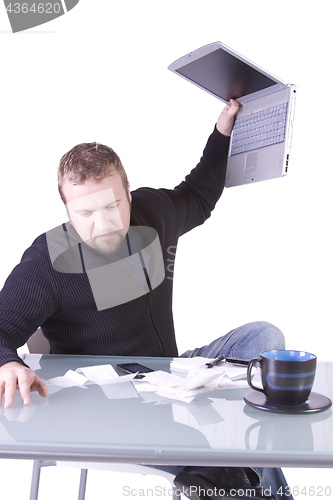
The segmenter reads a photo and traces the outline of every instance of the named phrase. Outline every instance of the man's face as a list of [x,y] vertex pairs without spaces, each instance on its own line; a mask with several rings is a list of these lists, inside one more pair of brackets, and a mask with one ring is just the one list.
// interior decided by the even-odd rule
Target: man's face
[[126,235],[130,224],[130,205],[131,197],[128,184],[127,191],[125,190],[119,173],[114,171],[110,176],[103,178],[100,182],[93,179],[86,180],[79,184],[73,184],[67,179],[64,180],[62,188],[63,194],[66,201],[66,208],[70,221],[81,238],[85,242],[90,246],[104,253],[110,253],[114,252],[118,249]]

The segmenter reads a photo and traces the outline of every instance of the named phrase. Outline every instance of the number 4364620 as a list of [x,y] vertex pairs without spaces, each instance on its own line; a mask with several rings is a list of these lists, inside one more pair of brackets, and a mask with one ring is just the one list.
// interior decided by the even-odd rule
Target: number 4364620
[[19,13],[23,14],[32,13],[43,14],[41,13],[59,14],[61,10],[61,3],[34,3],[30,6],[26,3],[20,3],[16,2],[14,3],[9,3],[6,8],[7,12],[12,13]]

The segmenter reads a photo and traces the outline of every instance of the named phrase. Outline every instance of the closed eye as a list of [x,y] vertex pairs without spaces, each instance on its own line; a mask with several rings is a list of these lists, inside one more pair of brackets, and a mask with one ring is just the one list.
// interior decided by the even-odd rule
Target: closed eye
[[105,208],[108,210],[113,210],[117,208],[119,204],[119,202],[116,203],[111,205],[110,205]]

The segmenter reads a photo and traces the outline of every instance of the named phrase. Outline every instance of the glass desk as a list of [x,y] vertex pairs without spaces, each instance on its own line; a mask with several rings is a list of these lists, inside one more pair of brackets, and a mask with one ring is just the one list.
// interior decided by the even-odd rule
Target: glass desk
[[[0,408],[0,458],[16,458],[27,459],[155,464],[252,466],[279,467],[333,467],[333,423],[332,408],[320,413],[297,416],[268,413],[248,406],[243,402],[243,397],[250,389],[222,389],[201,395],[189,404],[163,398],[150,393],[139,396],[130,381],[123,384],[65,388],[43,399],[36,393],[32,393],[30,405],[23,407],[18,390],[12,409]],[[169,371],[170,358],[134,358],[94,356],[26,355],[27,365],[39,361],[40,367],[35,372],[44,379],[65,375],[67,369],[104,364],[113,364],[136,361],[154,369]],[[333,362],[319,362],[314,390],[333,399]]]

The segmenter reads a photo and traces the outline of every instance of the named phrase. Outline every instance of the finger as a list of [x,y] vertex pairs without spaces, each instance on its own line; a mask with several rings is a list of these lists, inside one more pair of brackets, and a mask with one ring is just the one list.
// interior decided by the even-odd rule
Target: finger
[[13,380],[7,381],[5,387],[5,401],[4,408],[8,408],[12,406],[14,401],[15,394],[17,385],[17,381],[18,380],[14,379]]
[[239,109],[239,103],[235,100],[231,98],[231,104],[226,105],[219,117],[216,125],[219,132],[228,137],[230,137],[234,123],[235,119],[235,115]]
[[18,383],[20,393],[23,404],[26,405],[30,403],[30,382],[25,378],[21,378]]
[[48,392],[48,388],[46,384],[40,379],[38,379],[34,384],[34,390],[38,391],[39,395],[43,397],[48,397],[49,393]]
[[0,387],[0,406],[2,403],[2,398],[5,391],[5,386],[3,382]]
[[239,103],[234,99],[230,99],[231,106],[230,104],[228,112],[233,115],[234,115],[238,112],[239,108]]
[[239,104],[236,100],[232,99],[230,99],[230,104],[227,104],[223,109],[219,118],[222,119],[223,119],[223,117],[228,120],[234,120],[234,116],[236,115],[239,110]]
[[41,378],[39,378],[35,373],[34,375],[34,379],[32,383],[30,388],[30,392],[35,391],[36,391],[43,397],[48,397],[48,388]]
[[34,379],[32,380],[28,377],[24,377],[20,378],[19,383],[19,387],[22,401],[24,405],[30,404],[30,392],[36,391],[43,397],[48,397],[48,389],[46,385],[39,377],[34,374]]

